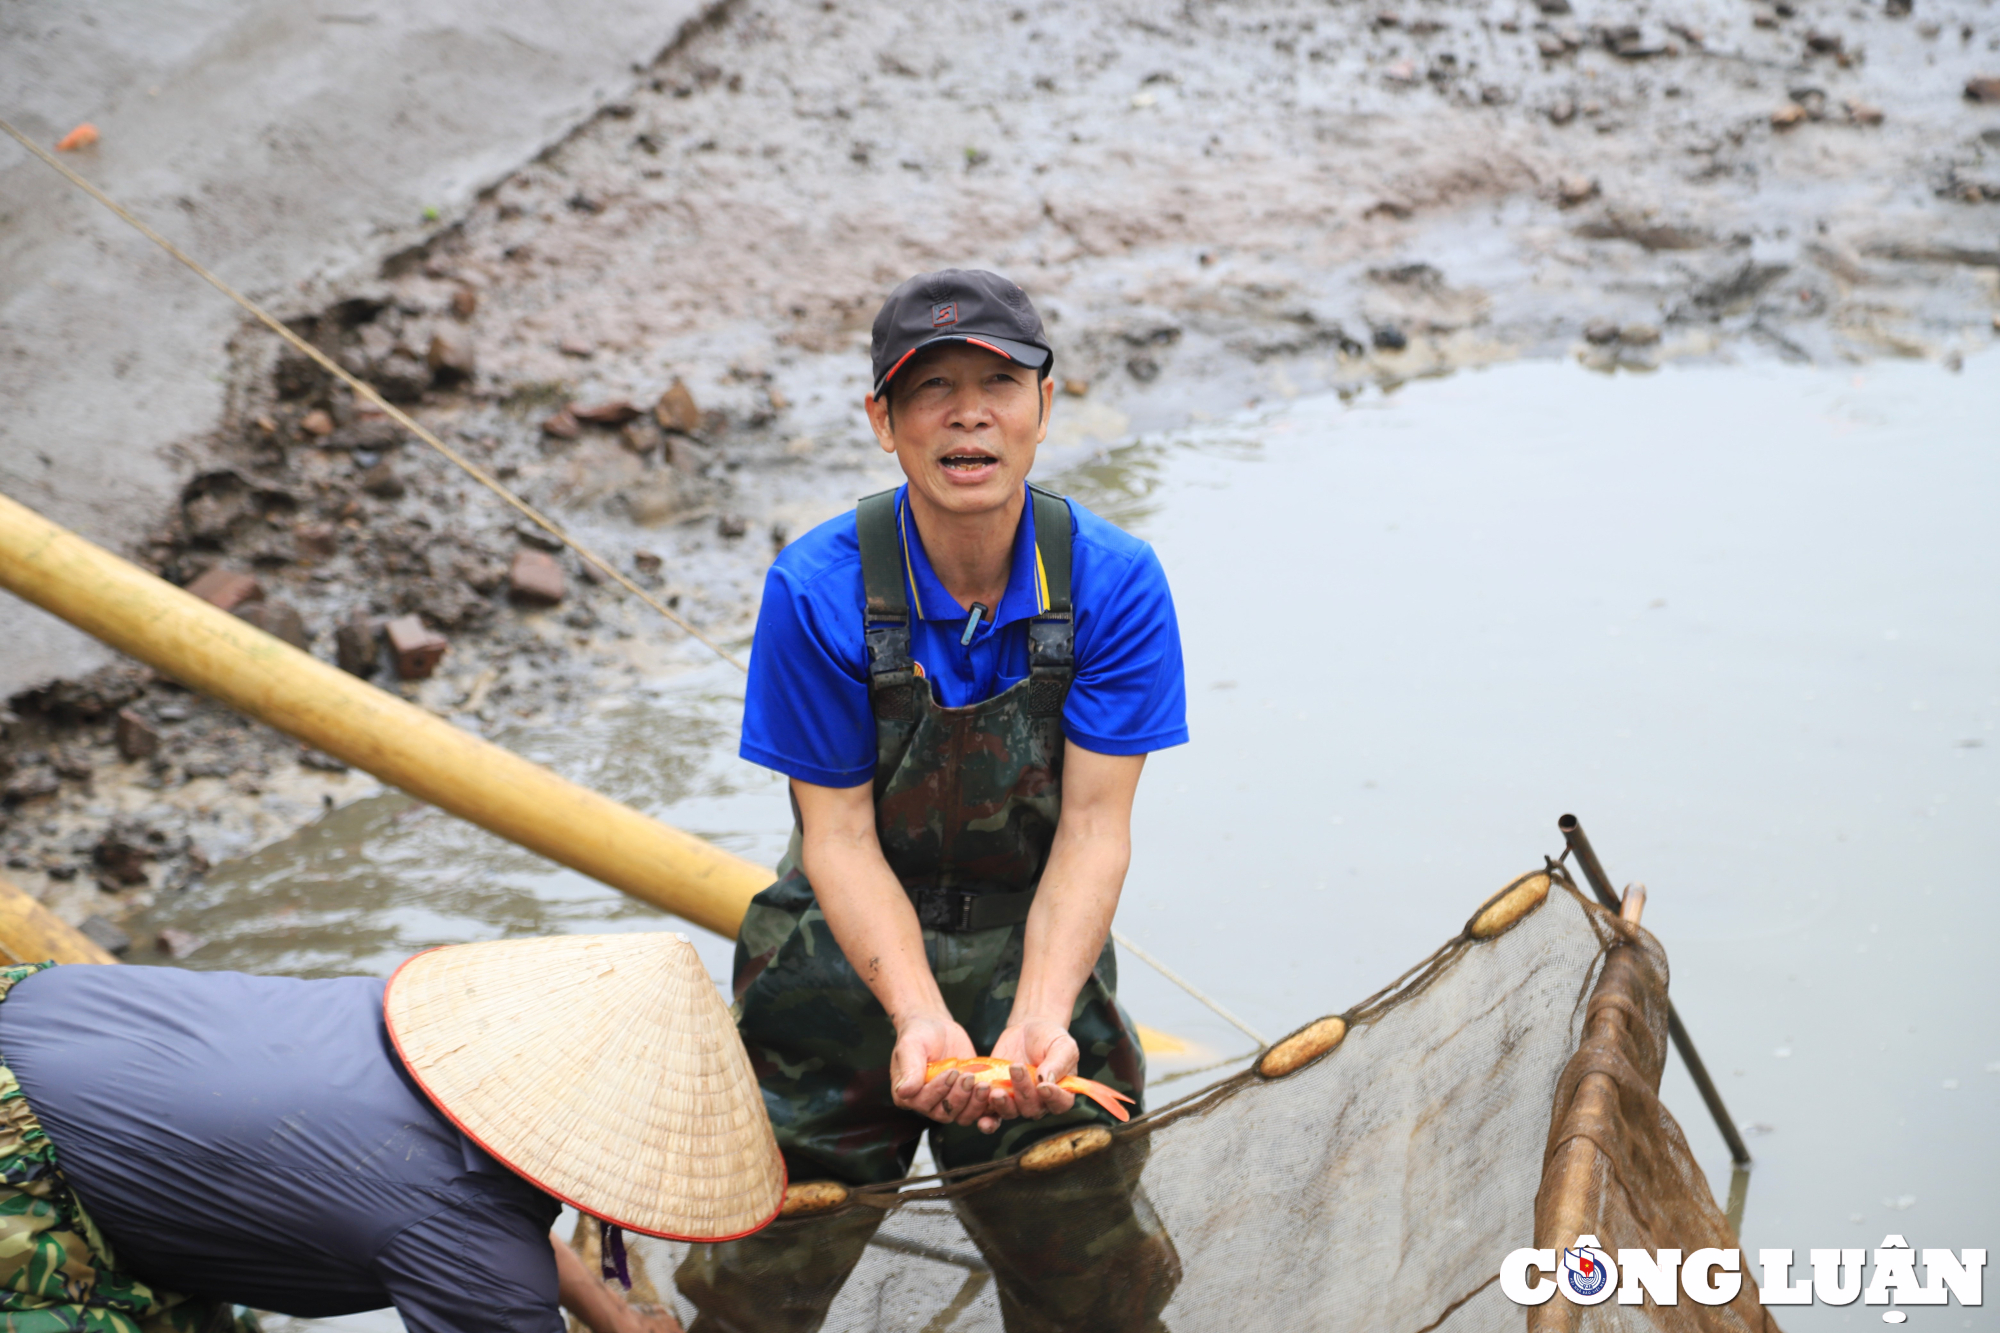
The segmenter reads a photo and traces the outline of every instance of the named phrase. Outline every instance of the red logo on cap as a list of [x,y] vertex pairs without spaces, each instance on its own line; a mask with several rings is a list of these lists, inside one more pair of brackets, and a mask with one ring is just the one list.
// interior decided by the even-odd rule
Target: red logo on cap
[[941,328],[955,325],[958,319],[957,302],[933,304],[932,311],[932,320],[933,328]]

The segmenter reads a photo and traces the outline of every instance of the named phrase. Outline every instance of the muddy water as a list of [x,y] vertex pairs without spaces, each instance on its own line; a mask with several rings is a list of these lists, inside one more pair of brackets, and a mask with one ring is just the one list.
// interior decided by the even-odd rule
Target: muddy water
[[[1893,1230],[1920,1247],[2000,1244],[2000,1150],[1989,1132],[2000,1097],[2000,984],[1991,963],[2000,844],[2000,551],[1990,520],[2000,487],[2000,362],[1990,353],[1955,374],[1917,363],[1828,371],[1751,364],[1604,376],[1559,363],[1513,365],[1351,398],[1305,398],[1068,462],[1063,484],[1157,545],[1175,586],[1187,651],[1194,744],[1151,761],[1122,927],[1269,1035],[1363,997],[1457,930],[1476,901],[1559,846],[1557,814],[1579,813],[1614,877],[1651,885],[1647,922],[1670,950],[1677,1003],[1757,1155],[1744,1226],[1747,1247],[1871,1246]],[[313,973],[380,972],[429,943],[548,931],[657,928],[662,917],[397,795],[384,792],[210,878],[143,924],[192,928],[212,941],[186,965]],[[722,667],[602,701],[576,725],[495,737],[575,778],[768,863],[779,854],[788,817],[781,784],[732,757],[741,685]],[[1166,1073],[1236,1052],[1244,1039],[1129,958],[1125,993],[1141,1019],[1195,1043]],[[1677,1063],[1664,1090],[1722,1194],[1728,1159]],[[1793,1313],[1788,1328],[1875,1320],[1859,1308]],[[714,973],[727,975],[728,945],[696,934]]]

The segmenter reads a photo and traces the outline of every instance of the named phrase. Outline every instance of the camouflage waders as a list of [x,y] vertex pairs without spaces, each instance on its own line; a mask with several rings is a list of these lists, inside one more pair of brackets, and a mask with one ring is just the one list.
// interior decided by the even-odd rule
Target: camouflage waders
[[[867,603],[865,625],[878,751],[874,788],[880,847],[917,910],[930,965],[948,1008],[980,1052],[989,1052],[1006,1027],[1022,964],[1026,917],[1060,818],[1063,705],[1073,673],[1073,623],[1069,595],[1071,517],[1064,499],[1032,489],[1043,611],[1030,624],[1030,675],[990,700],[957,709],[940,706],[910,659],[904,521],[891,491],[861,501],[857,515]],[[829,930],[802,869],[801,834],[796,826],[776,883],[753,900],[739,936],[734,973],[739,1025],[792,1179],[877,1183],[903,1178],[926,1129],[942,1170],[994,1161],[1077,1124],[1113,1122],[1087,1098],[1061,1116],[1005,1121],[997,1134],[934,1122],[892,1104],[888,1072],[896,1030]],[[1170,1239],[1135,1186],[1136,1170],[1114,1168],[1106,1153],[1026,1189],[984,1189],[953,1201],[960,1219],[993,1268],[1008,1330],[1153,1330],[1181,1272]],[[694,1248],[677,1274],[677,1287],[701,1309],[691,1333],[810,1332],[818,1327],[883,1216],[872,1208],[854,1207],[827,1217],[781,1221],[750,1238]],[[1115,958],[1109,942],[1074,1004],[1069,1031],[1080,1049],[1079,1074],[1142,1098],[1145,1061],[1131,1021],[1115,1000]]]
[[[61,1173],[53,1145],[0,1053],[0,1329],[16,1333],[258,1333],[255,1316],[223,1302],[183,1297],[151,1286],[118,1269],[115,1256]],[[0,967],[0,1002],[16,984],[55,963]]]

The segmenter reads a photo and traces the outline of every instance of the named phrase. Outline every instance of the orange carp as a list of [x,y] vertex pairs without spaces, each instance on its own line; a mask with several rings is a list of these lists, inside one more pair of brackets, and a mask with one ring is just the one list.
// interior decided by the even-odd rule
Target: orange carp
[[[977,1057],[966,1059],[952,1059],[930,1062],[926,1069],[926,1082],[954,1070],[971,1077],[976,1084],[1010,1094],[1014,1093],[1010,1062],[992,1057]],[[1073,1094],[1087,1097],[1103,1108],[1121,1122],[1129,1121],[1129,1114],[1121,1103],[1133,1103],[1133,1099],[1102,1083],[1073,1075],[1059,1081],[1054,1085]],[[1029,1080],[1037,1080],[1039,1076],[1035,1065],[1025,1065]]]

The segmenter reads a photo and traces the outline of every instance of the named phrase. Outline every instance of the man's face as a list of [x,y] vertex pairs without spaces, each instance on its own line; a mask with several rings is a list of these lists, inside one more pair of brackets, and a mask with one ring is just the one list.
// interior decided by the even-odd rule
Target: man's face
[[968,514],[988,511],[1018,500],[1047,427],[1054,382],[993,352],[962,343],[948,343],[916,356],[896,374],[885,392],[894,403],[893,426],[888,404],[871,396],[864,403],[882,449],[896,455],[915,493],[945,511]]

